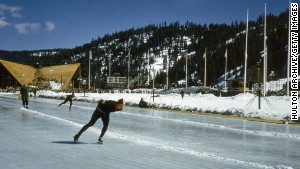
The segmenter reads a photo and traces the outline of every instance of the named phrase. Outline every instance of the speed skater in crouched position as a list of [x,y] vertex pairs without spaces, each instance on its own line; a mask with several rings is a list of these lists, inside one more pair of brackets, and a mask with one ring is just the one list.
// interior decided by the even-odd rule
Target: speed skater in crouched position
[[93,114],[89,122],[83,126],[79,132],[74,136],[74,142],[78,141],[78,140],[82,133],[95,124],[98,119],[101,118],[103,123],[103,127],[97,143],[101,144],[103,143],[102,139],[104,135],[107,130],[109,123],[109,119],[111,111],[112,112],[121,111],[125,105],[125,103],[123,99],[119,99],[118,101],[109,100],[103,101],[105,100],[101,100],[99,101],[97,106],[93,113]]
[[70,103],[69,110],[71,110],[72,103],[72,99],[75,97],[74,92],[74,90],[71,95],[67,95],[64,101],[57,106],[59,107],[63,104],[67,103],[69,100]]

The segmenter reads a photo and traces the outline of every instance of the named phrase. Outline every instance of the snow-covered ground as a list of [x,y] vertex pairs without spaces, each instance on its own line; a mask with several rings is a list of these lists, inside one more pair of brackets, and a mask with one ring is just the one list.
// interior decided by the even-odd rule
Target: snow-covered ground
[[[195,112],[201,112],[232,115],[239,116],[252,117],[265,119],[280,120],[287,119],[285,118],[290,116],[290,97],[285,96],[281,96],[261,97],[261,109],[258,109],[258,97],[252,94],[247,93],[234,96],[230,97],[220,97],[210,94],[185,94],[182,100],[180,94],[173,93],[169,94],[158,95],[158,97],[154,97],[154,102],[152,95],[145,90],[144,92],[140,93],[130,93],[126,92],[122,93],[118,92],[110,93],[75,93],[75,96],[74,100],[81,101],[96,102],[101,99],[108,100],[116,100],[120,98],[124,98],[127,105],[137,106],[141,98],[148,102],[150,106],[164,109],[185,110]],[[37,92],[37,96],[51,98],[63,98],[69,93],[55,92],[46,90],[42,90]]]

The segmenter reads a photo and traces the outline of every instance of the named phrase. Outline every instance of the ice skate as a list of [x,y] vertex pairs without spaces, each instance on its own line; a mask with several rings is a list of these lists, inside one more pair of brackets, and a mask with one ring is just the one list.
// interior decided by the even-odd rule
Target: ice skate
[[97,143],[99,144],[103,144],[102,138],[100,136]]
[[74,137],[74,144],[77,140],[78,142],[79,136],[77,133]]

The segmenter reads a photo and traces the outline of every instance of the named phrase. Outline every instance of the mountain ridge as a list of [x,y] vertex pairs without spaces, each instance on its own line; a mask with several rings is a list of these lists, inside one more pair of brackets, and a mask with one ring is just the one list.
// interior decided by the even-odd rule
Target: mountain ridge
[[[92,55],[91,65],[91,83],[97,84],[96,87],[105,86],[106,78],[111,70],[111,74],[118,73],[122,76],[130,76],[130,79],[140,78],[138,81],[132,82],[134,86],[139,86],[146,83],[149,70],[148,66],[148,52],[150,56],[150,65],[153,65],[155,58],[163,58],[163,71],[156,72],[155,80],[157,84],[166,84],[166,56],[167,54],[169,58],[169,84],[176,83],[181,79],[185,78],[185,69],[186,61],[184,56],[189,53],[196,53],[188,58],[188,73],[189,85],[193,85],[192,75],[203,82],[204,76],[204,61],[203,57],[205,49],[207,50],[207,85],[213,85],[217,83],[217,79],[224,74],[225,68],[225,51],[228,50],[228,70],[234,69],[244,64],[245,40],[245,33],[246,23],[234,21],[231,25],[221,24],[204,24],[204,25],[188,22],[182,25],[178,22],[167,24],[166,22],[156,25],[151,24],[141,28],[133,28],[123,31],[117,32],[93,39],[88,43],[69,49],[49,49],[33,51],[0,51],[0,58],[6,60],[36,66],[46,66],[63,64],[68,63],[81,63],[83,77],[88,77],[88,61],[90,50]],[[272,79],[286,77],[287,48],[288,32],[287,28],[288,20],[288,10],[276,16],[271,14],[267,15],[268,59],[269,71],[274,71],[276,76]],[[247,78],[252,81],[256,81],[258,72],[257,68],[257,64],[261,59],[260,53],[263,49],[263,16],[261,16],[255,21],[249,21],[248,58]],[[130,71],[128,74],[128,56],[130,52]]]

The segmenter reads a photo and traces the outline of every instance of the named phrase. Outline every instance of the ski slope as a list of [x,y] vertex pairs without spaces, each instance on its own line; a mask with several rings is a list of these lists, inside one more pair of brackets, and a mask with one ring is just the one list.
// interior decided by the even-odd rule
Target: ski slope
[[111,169],[124,168],[128,169],[179,168],[240,168],[300,168],[299,154],[300,132],[300,127],[247,121],[176,113],[172,112],[132,108],[125,108],[122,112],[111,113],[110,124],[105,136],[103,145],[96,144],[102,125],[101,120],[82,134],[78,143],[73,144],[73,137],[90,118],[95,108],[96,103],[73,102],[72,111],[68,110],[68,104],[57,107],[62,100],[44,99],[39,98],[29,100],[29,110],[20,108],[21,104],[14,96],[0,95],[0,141],[1,145],[0,158],[1,168],[9,169],[16,168],[44,169],[51,168],[104,168]]

